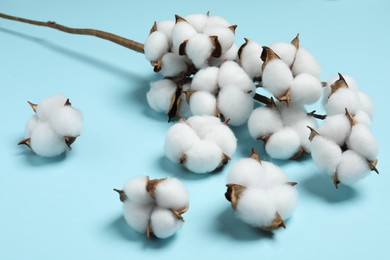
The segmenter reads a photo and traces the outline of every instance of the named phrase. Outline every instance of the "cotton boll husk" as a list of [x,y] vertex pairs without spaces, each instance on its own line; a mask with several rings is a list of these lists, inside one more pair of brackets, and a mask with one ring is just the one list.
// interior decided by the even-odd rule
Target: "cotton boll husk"
[[241,125],[245,123],[249,117],[253,109],[254,102],[252,96],[243,92],[243,91],[238,88],[234,87],[226,87],[220,91],[218,97],[217,102],[218,110],[223,114],[226,119],[230,119],[229,124],[235,126]]
[[183,122],[179,122],[170,127],[166,135],[165,140],[164,149],[166,157],[173,162],[179,163],[182,156],[183,156],[184,152],[191,148],[192,146],[200,140],[197,134],[192,130],[190,126]]
[[130,200],[135,203],[144,205],[153,203],[153,199],[149,193],[147,192],[146,188],[148,180],[148,177],[144,176],[136,176],[128,181],[125,185],[123,189],[124,192],[127,197],[128,200]]
[[206,26],[216,26],[229,27],[231,24],[224,18],[220,16],[208,16],[208,17],[207,21]]
[[189,150],[185,152],[185,165],[188,170],[192,172],[201,174],[210,172],[215,170],[220,164],[222,160],[223,155],[222,151],[219,146],[214,143],[207,141],[201,140],[193,145]]
[[209,17],[205,14],[198,13],[196,14],[191,14],[185,17],[185,20],[189,23],[195,28],[198,33],[202,33],[206,25],[207,21]]
[[273,158],[280,159],[288,159],[292,157],[299,149],[301,144],[300,139],[297,133],[290,127],[285,127],[280,130],[272,134],[266,143],[265,148],[266,152]]
[[241,89],[246,92],[247,92],[251,91],[254,95],[255,90],[255,86],[254,86],[253,82],[246,73],[240,66],[239,64],[233,61],[226,61],[221,65],[218,76],[218,84],[220,88],[232,87],[236,87]]
[[358,153],[365,158],[371,161],[377,159],[378,151],[378,146],[377,142],[370,129],[367,125],[363,124],[357,124],[352,127],[351,132],[347,140],[347,146],[351,149]]
[[321,72],[321,68],[319,64],[311,53],[307,50],[305,48],[299,47],[299,49],[297,50],[295,58],[294,63],[291,70],[292,70],[294,76],[296,76],[302,73],[308,73],[319,79],[320,77]]
[[151,33],[147,38],[144,45],[144,53],[146,58],[150,61],[156,61],[162,58],[163,55],[168,52],[170,47],[169,44],[168,40],[163,32],[158,31],[154,31],[156,32]]
[[200,69],[206,66],[208,59],[210,58],[213,51],[215,47],[211,39],[208,35],[204,34],[193,34],[189,39],[186,46],[185,51],[187,55],[191,60],[195,66],[196,68]]
[[[346,82],[349,88],[353,90],[358,90],[358,88],[359,88],[357,83],[352,77],[348,75],[342,74],[342,75]],[[329,95],[330,93],[330,86],[340,78],[338,74],[336,74],[329,79],[327,83],[327,91]]]
[[300,104],[289,104],[289,105],[285,102],[281,102],[277,103],[277,108],[280,112],[281,118],[284,124],[285,125],[289,126],[293,125],[297,122],[307,117],[307,111],[306,111],[304,106]]
[[276,207],[277,212],[281,215],[282,219],[285,220],[290,217],[295,208],[296,208],[298,196],[298,193],[295,187],[292,186],[287,184],[283,184],[285,185],[278,185],[273,187],[268,190],[270,196],[274,202]]
[[351,129],[351,125],[348,119],[345,114],[338,114],[334,115],[331,115],[326,118],[321,126],[318,130],[318,133],[322,136],[326,137],[331,140],[333,141],[340,146],[344,145],[347,138],[350,133]]
[[337,168],[337,176],[339,181],[344,184],[353,184],[369,175],[371,170],[370,169],[367,160],[354,151],[350,150],[346,150],[342,155],[341,160]]
[[163,21],[159,21],[155,24],[157,24],[157,31],[159,31],[165,34],[167,41],[168,39],[169,46],[172,46],[172,30],[175,24],[175,21],[171,20],[161,20]]
[[321,83],[318,78],[315,77],[307,73],[303,73],[296,76],[293,81],[290,88],[291,94],[291,103],[307,104],[311,104],[317,101],[321,97],[322,91],[322,87]]
[[310,133],[310,129],[306,126],[309,126],[315,129],[317,128],[317,124],[313,117],[306,116],[308,117],[305,118],[300,120],[296,123],[291,126],[298,135],[300,139],[301,143],[301,145],[304,149],[306,152],[310,152],[311,143],[309,139]]
[[47,120],[49,119],[52,112],[59,108],[64,106],[68,98],[62,95],[53,95],[55,96],[51,96],[44,99],[37,105],[36,112],[37,115],[40,120]]
[[357,111],[354,117],[354,118],[356,122],[367,125],[369,127],[370,127],[372,122],[371,123],[371,119],[370,117],[366,112],[362,111]]
[[295,46],[290,43],[286,42],[276,42],[269,46],[287,65],[289,67],[291,67],[292,63],[294,62],[295,56],[297,50]]
[[255,227],[267,227],[271,225],[275,217],[276,213],[276,208],[274,202],[267,191],[261,189],[255,188],[248,188],[241,193],[237,204],[236,213],[239,218],[245,222]]
[[137,203],[130,200],[126,200],[123,204],[123,211],[124,217],[128,225],[138,232],[141,233],[145,233],[148,225],[149,224],[150,216],[153,210],[154,206],[154,204],[149,204],[145,205],[143,204],[137,204]]
[[275,59],[268,62],[263,71],[262,76],[262,83],[264,88],[277,98],[282,96],[286,93],[290,86],[293,80],[293,76],[287,64],[282,61],[283,60]]
[[241,65],[244,70],[249,76],[251,78],[260,77],[262,74],[262,66],[263,62],[260,57],[262,52],[262,47],[256,42],[252,40],[249,40],[244,47],[241,52],[241,53],[240,59]]
[[328,98],[328,100],[325,106],[326,111],[328,115],[343,114],[345,113],[345,109],[347,108],[349,112],[353,115],[359,110],[360,110],[360,102],[359,97],[356,91],[353,90],[348,88],[340,88]]
[[198,71],[194,76],[191,84],[191,88],[194,90],[198,90],[207,91],[213,94],[217,92],[218,88],[217,77],[218,79],[219,68],[217,67],[208,67]]
[[202,116],[193,116],[187,119],[187,123],[195,132],[201,139],[205,138],[206,135],[212,131],[212,129],[219,125],[221,125],[221,119],[214,116],[210,116],[204,115]]
[[181,22],[176,23],[173,28],[172,31],[172,37],[173,49],[175,53],[178,53],[178,50],[180,46],[185,40],[189,39],[192,35],[197,34],[197,32],[193,26],[187,22],[183,21],[179,21]]
[[283,172],[281,168],[272,163],[266,161],[262,161],[261,164],[263,168],[265,174],[265,178],[263,180],[261,184],[261,187],[266,188],[273,187],[273,186],[287,183],[288,179],[287,175]]
[[232,130],[227,126],[223,124],[222,124],[213,128],[210,132],[206,134],[204,140],[213,142],[219,146],[224,154],[230,157],[232,157],[234,154],[236,150],[237,146],[237,140]]
[[243,158],[234,163],[231,168],[228,174],[227,179],[227,184],[237,184],[242,186],[247,187],[255,186],[262,182],[265,177],[265,171],[260,163],[254,159],[250,158]]
[[374,114],[374,105],[370,97],[366,94],[363,92],[359,91],[357,92],[359,97],[360,103],[360,109],[367,113],[371,119],[373,118]]
[[174,53],[169,52],[164,55],[161,60],[161,70],[158,72],[160,73],[165,77],[173,77],[187,71],[188,66],[184,57]]
[[216,114],[216,105],[217,101],[214,95],[206,91],[197,91],[191,95],[190,102],[190,109],[192,114],[195,115],[206,115],[215,116]]
[[164,79],[153,82],[150,83],[150,89],[147,93],[146,97],[149,105],[152,109],[158,112],[162,112],[167,113],[170,107],[172,97],[176,91],[177,86],[176,85],[172,80]]
[[339,163],[341,159],[342,153],[341,148],[333,141],[321,136],[317,136],[312,139],[311,145],[311,155],[314,162],[318,168],[326,172],[328,175],[333,176]]
[[66,145],[63,137],[56,134],[52,129],[48,123],[42,122],[35,127],[31,134],[30,142],[30,146],[33,151],[38,155],[45,157],[54,157],[59,155],[66,151]]
[[265,135],[271,134],[277,131],[283,127],[283,123],[281,119],[280,115],[277,110],[267,107],[259,107],[254,110],[251,114],[248,120],[248,129],[250,134],[252,138],[256,139],[261,137]]
[[217,36],[220,44],[222,53],[226,52],[231,48],[233,44],[235,39],[235,35],[233,31],[227,27],[219,26],[216,25],[212,26],[208,26],[204,28],[204,33],[210,36]]
[[167,178],[157,184],[154,192],[157,205],[160,207],[172,209],[176,210],[180,210],[188,206],[189,203],[187,191],[183,185],[178,179],[174,178]]
[[83,127],[83,120],[82,115],[80,111],[71,106],[67,105],[53,111],[50,117],[50,123],[52,128],[59,136],[76,137],[80,135],[82,131]]
[[173,235],[178,230],[182,227],[183,223],[183,221],[179,220],[171,211],[171,210],[159,207],[156,207],[153,211],[150,218],[150,223],[153,234],[157,237],[161,239],[164,239],[169,237]]
[[26,138],[31,137],[31,135],[36,126],[41,122],[37,116],[38,115],[35,115],[31,116],[27,123],[25,127],[25,136]]

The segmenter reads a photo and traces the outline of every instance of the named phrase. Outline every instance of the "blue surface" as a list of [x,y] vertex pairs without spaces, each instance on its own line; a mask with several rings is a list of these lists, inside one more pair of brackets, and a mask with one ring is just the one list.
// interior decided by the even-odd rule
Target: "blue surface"
[[[299,205],[293,217],[288,221],[286,230],[277,230],[274,234],[260,233],[237,220],[223,195],[225,191],[225,177],[230,164],[220,173],[208,176],[196,176],[169,162],[163,156],[164,135],[168,127],[165,117],[151,111],[147,106],[145,95],[149,81],[157,78],[143,56],[111,43],[91,37],[70,35],[52,30],[0,19],[0,102],[2,110],[0,124],[0,259],[168,259],[186,258],[225,259],[257,257],[263,259],[390,259],[390,214],[388,112],[390,37],[388,27],[390,23],[390,2],[383,0],[359,1],[242,1],[229,4],[224,1],[197,1],[193,3],[182,1],[103,1],[1,0],[0,12],[41,20],[54,20],[67,26],[98,28],[140,41],[145,39],[154,20],[170,19],[177,13],[182,15],[210,11],[238,24],[237,37],[240,44],[246,36],[267,45],[275,41],[288,41],[299,31],[302,45],[313,52],[323,67],[323,80],[338,72],[352,75],[375,102],[377,110],[373,128],[381,148],[378,165],[381,175],[374,174],[353,187],[342,186],[336,191],[329,180],[321,175],[310,160],[278,163],[288,173],[290,180],[299,182]],[[173,238],[166,240],[147,240],[127,227],[121,215],[121,205],[112,187],[121,187],[126,180],[137,174],[147,174],[154,178],[173,176],[182,179],[190,194],[190,210],[185,214],[186,224]],[[71,98],[73,105],[81,109],[85,118],[85,131],[75,144],[72,152],[55,159],[41,159],[16,143],[22,139],[25,122],[32,113],[25,101],[37,101],[56,93],[63,93]],[[260,149],[262,144],[251,141],[245,128],[236,128],[240,146],[233,161],[248,154],[252,146]]]

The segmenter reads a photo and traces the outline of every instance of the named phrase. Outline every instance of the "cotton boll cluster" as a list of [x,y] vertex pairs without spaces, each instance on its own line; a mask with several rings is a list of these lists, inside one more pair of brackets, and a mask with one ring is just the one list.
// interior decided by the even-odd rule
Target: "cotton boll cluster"
[[182,216],[188,209],[189,205],[188,195],[186,190],[182,183],[177,178],[150,179],[146,176],[138,176],[128,181],[122,190],[113,189],[120,194],[120,199],[123,203],[123,212],[126,223],[139,233],[145,233],[149,239],[152,235],[162,239],[167,238],[173,235],[182,227],[184,220]]
[[221,122],[219,118],[212,116],[207,116],[191,116],[187,121],[182,120],[171,126],[166,135],[164,148],[166,157],[173,162],[183,164],[189,171],[201,174],[211,172],[227,163],[231,156],[235,153],[237,142],[234,134],[227,125]]
[[283,102],[276,103],[272,102],[269,105],[255,109],[251,114],[248,121],[248,127],[250,135],[256,140],[260,140],[264,141],[266,151],[272,158],[281,159],[297,159],[304,153],[310,153],[310,143],[309,139],[310,131],[306,126],[316,127],[317,123],[310,113],[308,114],[302,105],[292,104],[288,105]]
[[31,117],[26,124],[25,133],[25,139],[18,144],[28,145],[36,154],[45,157],[54,157],[59,155],[70,149],[72,144],[81,133],[83,126],[83,120],[80,111],[74,108],[69,101],[69,99],[62,95],[56,95],[45,98],[38,104],[28,102],[36,114]]
[[251,157],[239,160],[232,166],[227,177],[227,191],[225,194],[226,199],[231,202],[232,208],[236,211],[236,215],[243,221],[257,228],[270,231],[281,227],[285,227],[285,220],[290,217],[296,206],[298,193],[294,186],[297,183],[288,182],[286,174],[278,167],[268,162],[260,160],[255,150],[253,150]]

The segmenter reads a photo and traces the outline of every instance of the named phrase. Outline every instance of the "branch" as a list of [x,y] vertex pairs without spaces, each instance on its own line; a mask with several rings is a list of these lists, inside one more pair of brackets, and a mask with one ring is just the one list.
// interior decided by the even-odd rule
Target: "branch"
[[307,113],[308,116],[311,116],[317,119],[323,120],[326,119],[326,115],[324,115],[316,114],[316,110],[312,110],[314,111]]
[[45,22],[33,20],[22,18],[0,13],[0,18],[21,22],[34,25],[47,27],[68,33],[72,34],[87,35],[93,36],[104,39],[125,47],[132,50],[140,53],[144,53],[144,45],[141,43],[119,36],[108,32],[92,29],[84,29],[67,27],[52,21]]
[[274,107],[276,106],[275,102],[273,98],[269,98],[263,95],[256,93],[253,98],[253,99],[262,103],[268,106]]

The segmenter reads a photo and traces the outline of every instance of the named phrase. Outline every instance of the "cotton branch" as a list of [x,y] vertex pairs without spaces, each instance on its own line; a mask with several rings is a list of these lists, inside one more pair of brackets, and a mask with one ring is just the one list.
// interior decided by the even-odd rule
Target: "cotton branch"
[[144,46],[143,44],[123,37],[107,32],[99,30],[91,29],[73,28],[62,25],[52,21],[45,22],[27,19],[0,13],[0,18],[21,22],[34,25],[47,27],[68,33],[72,34],[87,35],[93,36],[104,39],[125,47],[132,50],[140,53],[144,53]]

